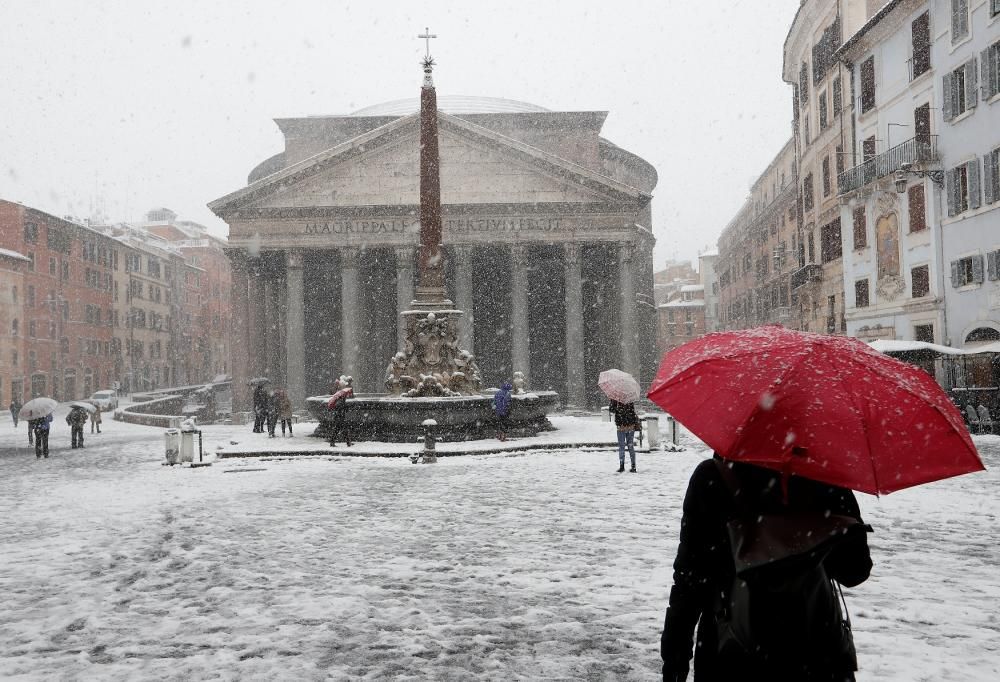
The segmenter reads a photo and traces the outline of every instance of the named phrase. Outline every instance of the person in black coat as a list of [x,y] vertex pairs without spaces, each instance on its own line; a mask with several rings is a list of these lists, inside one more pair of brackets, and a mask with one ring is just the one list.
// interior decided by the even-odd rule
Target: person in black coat
[[634,433],[642,428],[632,403],[624,403],[611,399],[608,411],[615,415],[620,465],[618,471],[619,473],[624,472],[625,452],[626,446],[629,452],[631,465],[630,472],[636,473],[636,456],[634,446]]
[[[855,660],[838,660],[817,676],[772,669],[763,669],[753,660],[727,660],[719,655],[716,618],[718,596],[729,590],[735,576],[735,571],[726,523],[734,514],[733,496],[712,459],[701,462],[692,474],[683,504],[679,546],[674,564],[674,583],[670,593],[661,642],[664,681],[681,681],[687,678],[693,647],[695,678],[697,682],[743,679],[807,682],[841,682],[854,680]],[[787,481],[787,506],[794,510],[831,512],[861,520],[859,506],[853,493],[849,490],[791,475]],[[866,532],[849,533],[822,562],[828,576],[842,585],[852,588],[869,578],[872,566]],[[744,463],[730,463],[741,493],[748,493],[748,505],[762,513],[777,512],[785,506],[781,473]]]
[[266,411],[267,395],[265,390],[263,384],[258,384],[254,387],[252,402],[254,415],[254,422],[253,433],[263,433],[266,416]]

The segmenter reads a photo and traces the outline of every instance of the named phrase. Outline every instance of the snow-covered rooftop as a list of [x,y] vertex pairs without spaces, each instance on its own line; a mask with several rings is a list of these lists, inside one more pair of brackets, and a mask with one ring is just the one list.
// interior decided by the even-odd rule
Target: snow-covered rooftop
[[931,351],[943,354],[956,355],[960,355],[968,353],[969,351],[931,343],[916,341],[894,340],[879,339],[868,343],[872,348],[883,353],[889,353],[910,352],[924,350]]
[[30,259],[24,255],[16,251],[4,248],[0,248],[0,256],[10,258],[16,260],[30,261]]
[[679,299],[658,306],[661,308],[673,308],[696,307],[704,307],[706,302],[702,299],[687,300]]
[[[522,101],[490,97],[455,95],[444,95],[438,97],[437,103],[440,110],[450,114],[513,113],[539,113],[551,111],[542,107]],[[420,111],[420,98],[408,98],[380,103],[354,111],[350,116],[404,116]]]
[[705,288],[703,285],[697,284],[687,284],[680,287],[680,292],[703,292]]

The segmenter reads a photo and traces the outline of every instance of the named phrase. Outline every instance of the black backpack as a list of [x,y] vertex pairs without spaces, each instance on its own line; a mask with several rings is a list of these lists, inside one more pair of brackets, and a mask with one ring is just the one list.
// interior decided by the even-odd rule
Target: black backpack
[[750,667],[798,672],[805,678],[811,673],[828,673],[834,670],[854,671],[858,667],[848,614],[840,587],[827,574],[822,561],[848,533],[866,527],[857,519],[846,516],[790,510],[779,514],[761,513],[751,508],[745,495],[737,495],[740,486],[730,466],[716,458],[719,471],[733,497],[734,512],[727,525],[734,566],[734,577],[731,586],[718,597],[716,608],[719,657],[731,661],[743,661]]

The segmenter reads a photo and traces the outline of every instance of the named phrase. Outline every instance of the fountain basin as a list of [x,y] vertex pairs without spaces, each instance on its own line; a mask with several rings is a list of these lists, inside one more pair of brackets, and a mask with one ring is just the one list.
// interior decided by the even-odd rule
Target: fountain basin
[[[360,394],[348,400],[345,418],[352,439],[362,441],[411,442],[423,436],[425,429],[423,422],[430,418],[436,422],[435,437],[444,442],[476,440],[495,437],[497,432],[497,420],[494,414],[492,395],[445,397],[408,398],[385,394]],[[550,390],[513,395],[505,432],[512,437],[533,436],[540,432],[554,429],[546,416],[560,407],[559,394]],[[330,437],[333,426],[331,414],[326,405],[331,396],[316,396],[307,398],[308,411],[320,423],[313,435],[319,437]]]

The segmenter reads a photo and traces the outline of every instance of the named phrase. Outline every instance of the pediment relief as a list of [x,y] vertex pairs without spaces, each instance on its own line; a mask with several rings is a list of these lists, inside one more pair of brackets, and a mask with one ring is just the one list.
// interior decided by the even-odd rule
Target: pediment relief
[[[210,207],[219,214],[246,209],[290,208],[419,204],[419,118],[407,117],[302,162],[211,203]],[[547,153],[464,122],[443,115],[439,130],[442,200],[444,204],[590,202],[646,202],[649,197],[634,189]]]

